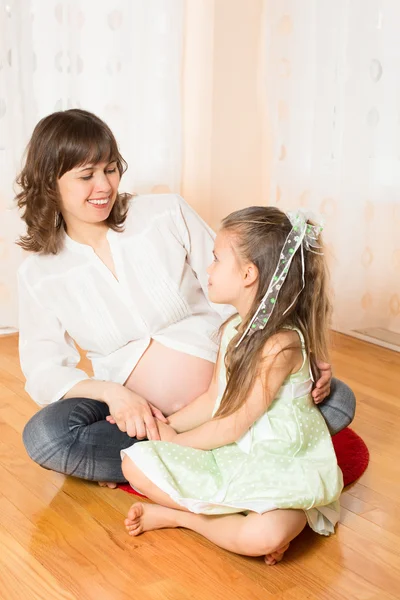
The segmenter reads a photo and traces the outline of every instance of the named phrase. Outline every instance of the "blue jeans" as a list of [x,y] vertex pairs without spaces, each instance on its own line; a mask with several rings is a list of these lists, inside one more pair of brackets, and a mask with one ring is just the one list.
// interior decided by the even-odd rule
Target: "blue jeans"
[[[121,467],[120,451],[139,441],[120,431],[116,425],[109,424],[105,419],[110,413],[107,405],[99,401],[83,398],[70,398],[47,406],[38,411],[25,426],[23,433],[23,442],[31,459],[45,468],[87,480],[118,482],[125,482]],[[319,407],[332,435],[345,428],[353,420],[355,411],[355,396],[348,386],[333,378],[331,386],[331,394]]]

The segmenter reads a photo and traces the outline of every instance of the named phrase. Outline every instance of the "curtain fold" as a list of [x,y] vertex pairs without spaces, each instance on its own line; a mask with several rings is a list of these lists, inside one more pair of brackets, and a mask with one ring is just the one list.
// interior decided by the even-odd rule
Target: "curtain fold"
[[265,42],[265,79],[268,115],[272,133],[271,202],[285,209],[305,207],[326,218],[325,234],[334,290],[335,329],[354,335],[380,329],[384,335],[400,334],[400,49],[397,35],[400,27],[400,4],[394,0],[317,0],[265,2],[264,22]]

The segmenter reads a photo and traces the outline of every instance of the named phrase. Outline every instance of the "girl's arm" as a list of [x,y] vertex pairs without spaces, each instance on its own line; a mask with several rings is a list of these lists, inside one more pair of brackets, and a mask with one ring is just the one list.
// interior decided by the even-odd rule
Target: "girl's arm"
[[[234,442],[241,438],[254,422],[262,416],[276,396],[282,384],[289,374],[296,371],[301,367],[303,359],[297,332],[287,331],[275,335],[267,341],[263,351],[262,367],[258,378],[244,405],[232,415],[211,420],[189,431],[170,436],[169,441],[181,445],[206,450],[214,449]],[[266,378],[268,387],[264,386]]]
[[207,391],[183,408],[168,417],[168,421],[171,426],[178,434],[198,427],[211,419],[213,410],[218,392],[218,375],[220,367],[220,352],[219,354],[214,369],[212,380]]
[[148,404],[146,400],[119,384],[91,379],[86,373],[77,367],[80,355],[73,341],[55,314],[40,303],[33,289],[19,273],[19,347],[21,367],[26,378],[26,390],[35,402],[42,406],[73,397],[83,397],[103,401],[108,405],[120,430],[125,431],[132,437],[143,438],[147,435],[151,439],[159,440],[159,434],[155,418],[166,421],[160,411]]

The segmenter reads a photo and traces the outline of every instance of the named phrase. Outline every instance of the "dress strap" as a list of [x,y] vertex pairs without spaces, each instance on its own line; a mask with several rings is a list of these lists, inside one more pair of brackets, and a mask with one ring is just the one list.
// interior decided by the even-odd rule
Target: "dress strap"
[[303,335],[300,329],[296,327],[286,325],[288,326],[284,326],[283,329],[291,330],[297,332],[301,342],[302,352],[303,350],[303,357],[306,351],[305,340]]
[[301,343],[302,352],[303,358],[303,363],[301,368],[300,371],[304,368],[306,361],[308,361],[308,367],[310,378],[314,383],[314,378],[311,367],[311,364],[306,348],[304,336],[300,329],[296,327],[290,326],[285,326],[284,329],[288,329],[291,330],[296,331],[300,339]]
[[300,338],[301,342],[302,350],[303,348],[305,352],[306,347],[305,346],[305,341],[304,336],[300,329],[296,327],[293,327],[292,329],[297,332]]

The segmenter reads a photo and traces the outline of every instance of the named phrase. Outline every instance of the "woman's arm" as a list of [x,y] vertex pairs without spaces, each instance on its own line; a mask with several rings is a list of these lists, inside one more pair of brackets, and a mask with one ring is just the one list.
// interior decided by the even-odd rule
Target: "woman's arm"
[[19,351],[21,367],[26,379],[26,390],[35,402],[41,406],[48,405],[61,399],[73,386],[85,380],[89,380],[89,376],[84,371],[77,368],[80,357],[79,353],[73,341],[54,313],[39,302],[34,291],[20,272],[18,276],[19,320]]
[[65,330],[57,316],[49,309],[41,304],[35,293],[20,274],[19,279],[19,350],[21,367],[26,379],[26,390],[36,403],[43,406],[65,399],[75,397],[82,397],[106,402],[121,431],[125,431],[132,437],[144,438],[148,434],[151,439],[159,439],[158,429],[154,416],[161,420],[165,420],[161,412],[139,396],[118,383],[93,380],[83,371],[76,367],[81,357],[72,339]]
[[[206,450],[214,449],[234,442],[241,438],[256,420],[262,416],[276,396],[282,384],[289,374],[299,369],[303,359],[298,337],[296,333],[287,331],[277,334],[268,340],[264,348],[262,365],[259,376],[245,403],[238,411],[226,417],[213,419],[187,432],[177,434],[168,440],[180,445]],[[267,381],[267,388],[264,382]]]
[[161,411],[142,397],[121,384],[103,381],[86,380],[79,383],[66,393],[64,398],[80,397],[89,398],[101,401],[108,405],[111,417],[105,417],[111,424],[116,424],[121,431],[125,432],[131,437],[135,437],[139,439],[159,440],[160,438],[158,427],[158,422],[168,422]]
[[[185,201],[182,197],[177,196],[179,204],[179,215],[176,223],[179,231],[180,237],[187,253],[187,260],[196,276],[207,299],[208,299],[208,280],[207,269],[213,259],[213,253],[215,233]],[[225,320],[232,316],[236,311],[232,306],[219,304],[215,304],[210,302],[210,304],[217,313]]]

